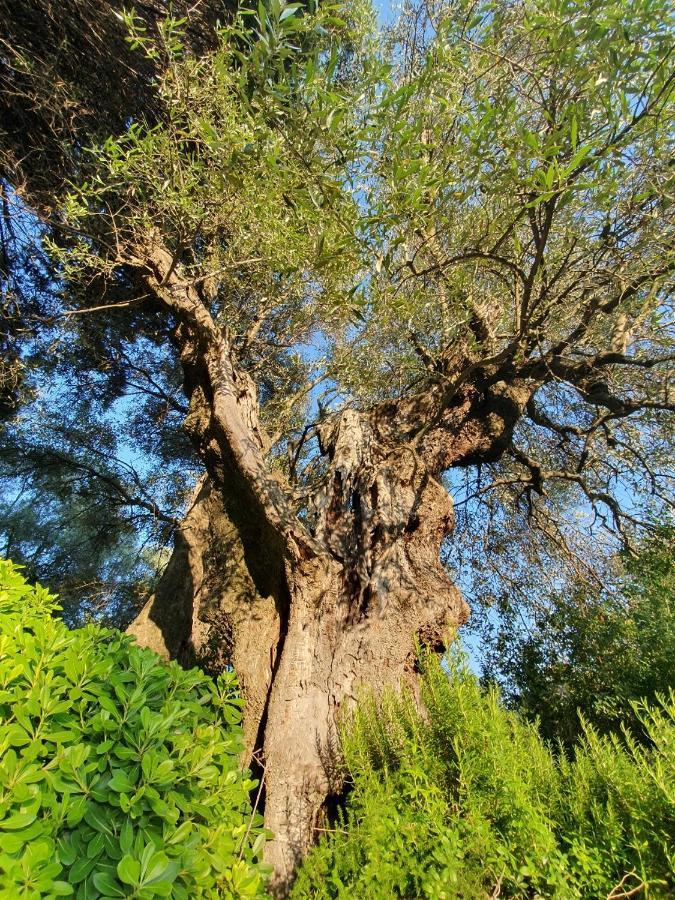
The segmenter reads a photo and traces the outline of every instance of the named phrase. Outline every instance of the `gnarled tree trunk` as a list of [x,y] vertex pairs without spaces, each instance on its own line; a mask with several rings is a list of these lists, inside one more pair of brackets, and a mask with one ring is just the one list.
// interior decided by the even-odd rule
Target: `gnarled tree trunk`
[[342,410],[320,426],[320,448],[326,462],[323,484],[304,520],[296,516],[291,493],[271,472],[266,462],[267,442],[260,426],[254,386],[195,290],[165,250],[153,246],[145,272],[146,283],[179,321],[176,333],[190,406],[185,426],[208,471],[176,536],[174,553],[155,594],[130,629],[140,641],[186,663],[198,662],[214,671],[230,662],[236,668],[246,702],[245,725],[247,748],[263,764],[265,821],[276,837],[267,845],[267,859],[275,865],[276,890],[282,894],[296,863],[311,844],[324,804],[341,786],[335,751],[337,713],[354,701],[361,685],[377,687],[413,680],[416,640],[441,649],[469,610],[440,563],[440,546],[453,529],[452,503],[439,478],[448,467],[499,455],[533,389],[531,384],[466,386],[451,393],[437,384],[415,398],[383,404],[370,411]]
[[378,440],[368,416],[346,410],[324,438],[324,450],[330,457],[328,479],[316,503],[316,531],[327,551],[286,562],[281,576],[261,583],[255,572],[265,554],[264,545],[246,546],[228,511],[228,488],[217,490],[209,479],[202,481],[175,541],[175,550],[155,593],[130,629],[140,642],[187,665],[197,663],[214,672],[231,662],[238,673],[246,703],[244,726],[248,754],[260,750],[265,770],[265,822],[275,835],[266,852],[280,882],[284,882],[312,841],[325,802],[343,787],[336,752],[336,718],[341,708],[354,702],[360,686],[394,685],[414,678],[415,639],[441,648],[467,615],[466,605],[439,563],[440,544],[453,528],[451,498],[410,447],[389,448]]
[[467,608],[439,562],[440,544],[452,528],[451,499],[409,447],[391,448],[381,444],[368,416],[346,410],[325,438],[324,449],[330,457],[328,480],[317,501],[316,535],[329,552],[288,568],[291,604],[279,665],[272,683],[263,745],[266,768],[266,819],[276,836],[267,853],[279,873],[286,875],[311,843],[323,803],[342,786],[334,754],[336,716],[342,707],[354,701],[360,686],[395,685],[414,676],[415,638],[443,646],[455,627],[466,619]]

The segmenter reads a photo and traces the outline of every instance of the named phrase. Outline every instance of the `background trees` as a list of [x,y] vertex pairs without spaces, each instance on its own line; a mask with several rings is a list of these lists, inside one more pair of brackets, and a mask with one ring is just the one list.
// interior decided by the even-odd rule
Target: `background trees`
[[[90,611],[129,619],[156,568],[156,552],[168,539],[170,528],[157,528],[157,517],[130,501],[139,493],[137,466],[143,469],[143,482],[156,484],[157,469],[174,460],[171,504],[177,505],[175,475],[186,464],[178,443],[166,455],[130,417],[143,398],[153,407],[150,417],[169,426],[174,406],[166,394],[179,392],[179,383],[166,359],[153,365],[148,381],[116,340],[101,340],[100,323],[70,328],[68,317],[62,318],[66,288],[44,247],[45,238],[62,240],[60,205],[72,178],[77,176],[88,146],[126,129],[135,117],[156,123],[163,115],[155,81],[160,65],[131,49],[120,5],[69,1],[55,9],[50,3],[6,4],[2,10],[0,78],[0,169],[2,216],[0,223],[0,412],[2,416],[3,550],[61,590],[62,601],[73,618]],[[227,4],[215,2],[190,10],[184,41],[197,53],[214,45],[216,22],[231,15]],[[142,315],[125,316],[122,306],[109,331],[142,344],[148,320]],[[160,4],[144,4],[138,18],[155,37],[167,11]],[[89,285],[91,304],[102,303],[101,284]],[[122,414],[114,404],[121,395],[126,397]],[[120,438],[120,418],[124,418],[127,441]],[[174,13],[180,17],[188,8],[174,3]],[[121,285],[115,300],[129,296]]]
[[499,682],[510,705],[532,719],[537,718],[543,735],[551,741],[562,740],[569,748],[583,732],[578,713],[602,733],[617,730],[622,722],[629,725],[637,737],[640,733],[639,720],[630,703],[640,700],[653,701],[657,694],[665,694],[673,684],[673,557],[672,530],[666,526],[644,545],[637,557],[624,560],[625,570],[609,584],[594,591],[585,583],[568,592],[539,597],[540,606],[529,623],[517,622],[513,609],[506,611],[506,619],[491,640],[485,675]]

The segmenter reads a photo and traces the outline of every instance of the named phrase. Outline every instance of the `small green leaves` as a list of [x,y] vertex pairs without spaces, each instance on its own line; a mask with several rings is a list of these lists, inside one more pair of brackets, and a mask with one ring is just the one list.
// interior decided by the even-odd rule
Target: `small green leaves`
[[31,824],[36,818],[38,810],[34,809],[29,811],[22,811],[15,813],[0,821],[0,831],[12,831],[22,829]]
[[127,854],[130,850],[132,846],[134,837],[133,828],[129,819],[124,821],[124,822],[120,831],[119,840],[119,846],[123,853]]
[[578,122],[576,114],[573,114],[571,125],[570,134],[570,140],[573,152],[576,152],[577,145],[578,129]]
[[141,868],[141,862],[126,854],[118,864],[117,869],[118,876],[123,883],[134,886],[138,884]]
[[585,145],[577,150],[567,165],[563,173],[564,177],[566,177],[576,171],[576,169],[591,152],[593,148],[589,145]]
[[94,886],[99,890],[104,897],[123,897],[127,896],[125,889],[121,886],[113,876],[106,872],[96,872],[93,877]]
[[77,859],[71,867],[68,873],[69,882],[73,884],[78,884],[83,881],[93,870],[97,863],[97,858],[90,859],[85,857],[83,858]]
[[109,789],[117,793],[129,792],[134,790],[134,786],[129,779],[124,771],[117,770],[113,770],[114,773],[108,784]]
[[[223,881],[242,881],[242,896],[263,896],[264,882],[257,860],[266,836],[257,817],[251,822],[248,775],[238,768],[241,711],[234,676],[229,672],[215,683],[198,672],[165,665],[154,653],[136,647],[128,637],[95,627],[70,631],[54,616],[54,599],[39,587],[32,590],[8,562],[0,562],[0,897],[23,895],[53,897],[75,895],[78,900],[135,896],[139,898],[210,896]],[[81,685],[80,693],[72,699],[73,685]]]
[[458,652],[451,653],[443,665],[435,656],[421,655],[423,718],[411,694],[389,692],[377,699],[363,694],[355,713],[343,723],[342,743],[352,784],[347,810],[335,828],[327,831],[300,868],[291,893],[292,898],[424,897],[445,900],[458,897],[585,898],[608,897],[621,881],[632,890],[647,882],[659,898],[673,895],[672,845],[672,790],[675,695],[641,711],[648,751],[630,739],[602,738],[589,727],[571,756],[543,741],[536,727],[502,705],[495,689],[484,691]]
[[[131,887],[160,896],[169,896],[171,892],[171,887],[177,876],[179,869],[179,865],[176,860],[171,860],[163,851],[156,851],[153,845],[149,843],[143,850],[140,860],[128,854],[124,856],[117,866],[117,876],[122,883]],[[247,874],[258,880],[257,889],[260,885],[257,873],[247,870]]]

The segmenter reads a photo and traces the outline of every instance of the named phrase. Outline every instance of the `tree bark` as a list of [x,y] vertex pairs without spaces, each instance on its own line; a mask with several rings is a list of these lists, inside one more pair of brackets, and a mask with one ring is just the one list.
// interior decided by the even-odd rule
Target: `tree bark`
[[248,753],[259,752],[264,766],[266,823],[276,836],[267,846],[267,858],[275,867],[277,890],[282,892],[296,864],[311,844],[327,799],[342,789],[336,728],[339,712],[355,702],[360,688],[414,683],[416,640],[441,650],[467,616],[467,606],[441,566],[438,550],[453,526],[452,503],[445,490],[409,447],[390,448],[380,443],[369,416],[346,410],[323,438],[323,450],[330,457],[328,477],[315,502],[316,535],[328,550],[302,559],[285,559],[283,576],[262,586],[253,569],[257,563],[232,520],[230,491],[216,489],[208,478],[202,481],[175,541],[175,550],[155,593],[129,630],[141,643],[185,664],[198,663],[213,673],[232,663],[239,676],[246,705],[244,727]]
[[370,416],[346,410],[323,440],[323,449],[330,459],[327,480],[316,501],[316,535],[330,552],[294,567],[289,573],[292,602],[280,663],[272,684],[264,746],[266,769],[266,818],[276,837],[268,846],[268,858],[283,881],[310,845],[326,798],[342,789],[336,744],[336,723],[340,711],[354,703],[361,687],[380,688],[415,679],[416,639],[441,649],[468,615],[467,607],[440,564],[439,547],[453,526],[451,498],[409,447],[390,448],[380,443]]
[[277,890],[282,891],[298,861],[310,845],[327,799],[342,789],[336,730],[338,714],[356,700],[360,688],[414,682],[416,640],[441,650],[467,616],[467,607],[440,564],[439,549],[453,526],[452,501],[411,447],[383,444],[370,416],[347,410],[323,436],[323,450],[329,458],[328,476],[315,501],[315,533],[327,550],[321,554],[285,561],[283,577],[262,586],[253,569],[257,561],[232,522],[232,487],[217,491],[208,479],[201,484],[176,540],[174,553],[157,590],[130,630],[143,643],[186,664],[197,662],[213,672],[230,663],[238,672],[246,705],[244,728],[248,752],[261,751],[264,768],[266,824],[276,836],[267,846],[267,859],[275,866]]
[[265,561],[264,547],[257,561],[249,565],[239,532],[228,514],[224,494],[214,488],[210,479],[206,476],[200,480],[187,513],[174,537],[174,550],[155,591],[128,630],[141,645],[149,647],[167,659],[174,659],[186,667],[197,665],[208,673],[216,675],[230,665],[235,668],[246,703],[244,721],[245,765],[249,762],[258,743],[260,723],[266,706],[274,661],[274,649],[279,642],[281,622],[279,599],[283,592],[282,572],[270,565],[264,573],[260,568]]

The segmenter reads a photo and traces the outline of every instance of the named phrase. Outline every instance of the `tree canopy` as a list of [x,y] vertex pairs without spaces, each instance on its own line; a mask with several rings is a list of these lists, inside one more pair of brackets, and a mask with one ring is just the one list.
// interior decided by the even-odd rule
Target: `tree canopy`
[[[343,405],[366,406],[431,393],[434,401],[411,432],[439,471],[459,466],[468,470],[457,492],[468,508],[487,511],[495,529],[514,533],[513,513],[549,542],[574,542],[568,511],[588,507],[600,523],[625,535],[669,500],[668,437],[672,244],[668,107],[672,82],[668,4],[629,11],[619,2],[584,11],[572,3],[504,6],[448,4],[405,12],[381,49],[368,10],[314,12],[275,5],[221,30],[217,50],[195,56],[180,20],[165,20],[160,40],[148,34],[142,21],[129,17],[134,59],[161,72],[153,88],[165,113],[158,122],[140,112],[119,136],[88,150],[79,163],[81,184],[70,192],[57,242],[62,282],[52,310],[79,313],[91,305],[129,304],[97,314],[70,316],[41,329],[42,340],[59,342],[59,388],[72,379],[96,403],[144,392],[158,426],[154,438],[140,422],[134,436],[142,453],[154,452],[182,410],[169,340],[172,323],[143,308],[134,253],[158,236],[220,328],[227,329],[242,365],[256,380],[276,464],[302,486],[316,475],[316,419]],[[472,389],[519,408],[487,448],[449,453],[439,434]]]

